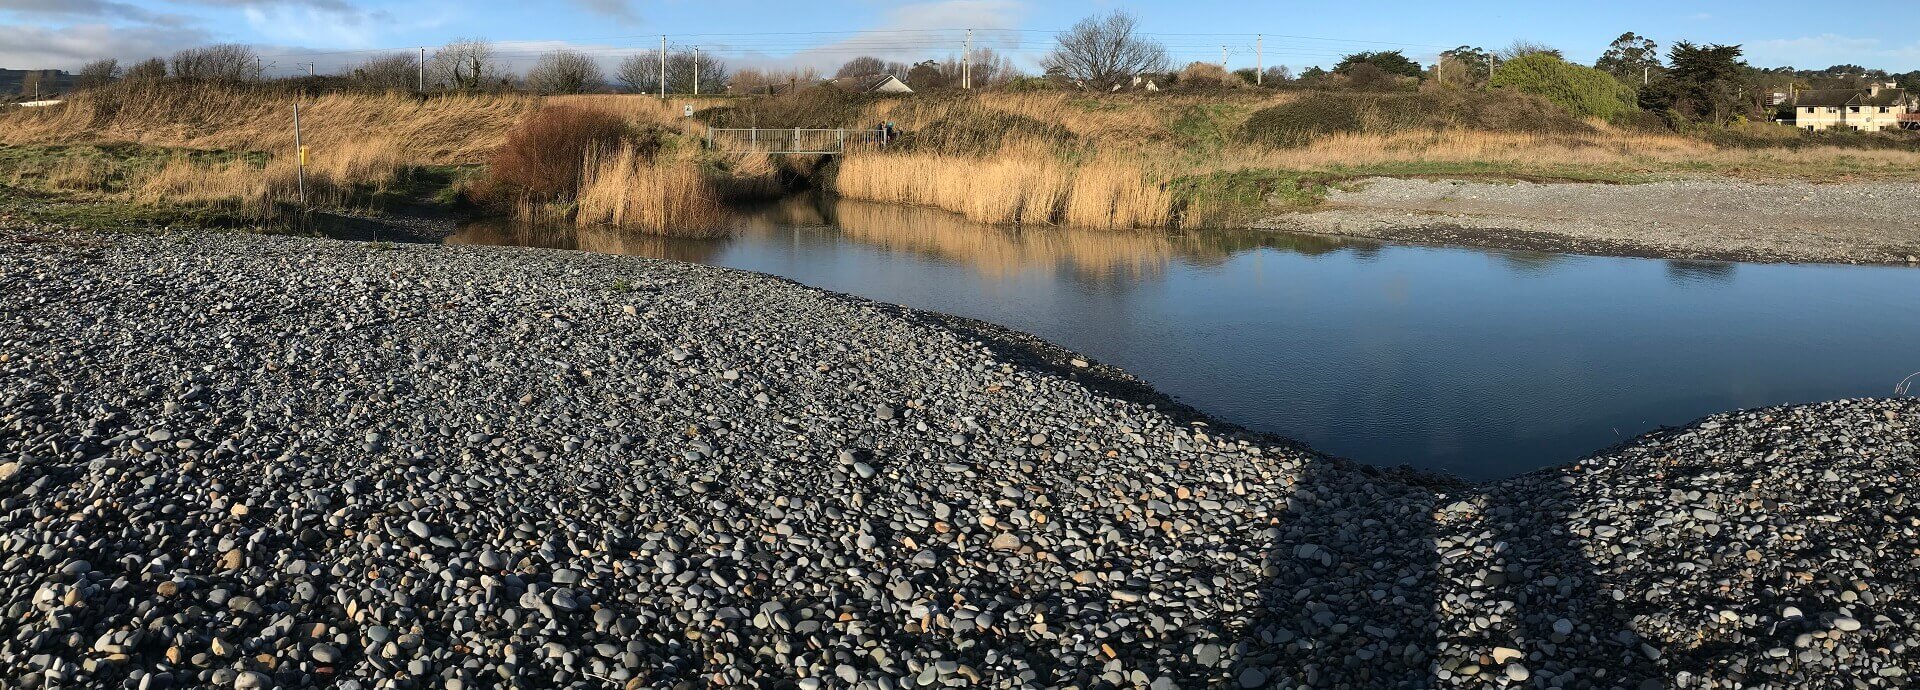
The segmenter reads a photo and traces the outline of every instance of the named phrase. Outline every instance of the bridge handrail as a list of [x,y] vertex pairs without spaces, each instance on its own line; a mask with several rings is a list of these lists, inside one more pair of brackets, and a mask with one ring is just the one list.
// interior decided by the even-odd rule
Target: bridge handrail
[[881,129],[813,128],[713,128],[709,127],[705,139],[707,149],[720,148],[722,144],[746,144],[744,149],[727,148],[731,151],[762,151],[779,154],[827,154],[844,153],[849,143],[860,145],[878,144],[883,147],[888,143],[885,131]]

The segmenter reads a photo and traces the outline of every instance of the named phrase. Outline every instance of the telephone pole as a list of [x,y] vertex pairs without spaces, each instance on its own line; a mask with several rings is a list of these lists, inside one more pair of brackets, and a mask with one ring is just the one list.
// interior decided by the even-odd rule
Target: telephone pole
[[971,49],[971,43],[973,30],[970,28],[966,30],[966,37],[962,55],[963,65],[963,89],[971,89],[971,63],[970,59]]
[[419,58],[417,63],[418,67],[418,88],[421,93],[425,93],[424,76],[426,53],[426,48],[422,46],[419,50]]
[[1263,34],[1256,34],[1256,86],[1263,86],[1263,74],[1264,70],[1263,57]]
[[699,49],[696,45],[692,50],[693,60],[693,95],[698,96],[700,92],[699,83],[700,74],[699,61]]
[[666,37],[661,34],[660,41],[659,57],[660,97],[663,101],[666,97],[667,91],[666,68],[667,63],[666,50]]
[[1222,54],[1222,62],[1221,64],[1223,71],[1227,69],[1228,63],[1228,47],[1224,45],[1221,46]]
[[1643,86],[1650,84],[1650,66],[1643,66]]

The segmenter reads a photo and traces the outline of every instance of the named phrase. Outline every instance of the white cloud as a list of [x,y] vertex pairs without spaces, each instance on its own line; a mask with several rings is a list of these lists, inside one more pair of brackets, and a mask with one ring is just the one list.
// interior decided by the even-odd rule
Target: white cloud
[[242,11],[250,28],[259,35],[277,41],[293,43],[360,48],[370,46],[381,33],[370,16],[356,12],[343,12],[311,5],[298,6],[285,4],[246,6]]
[[1891,45],[1881,39],[1845,36],[1829,33],[1816,36],[1755,41],[1745,44],[1745,57],[1750,64],[1761,66],[1793,66],[1805,69],[1817,69],[1837,64],[1853,64],[1892,71],[1904,71],[1920,68],[1920,41],[1901,45]]
[[83,24],[56,28],[25,25],[0,25],[0,66],[18,69],[60,69],[73,70],[94,59],[117,58],[128,61],[168,55],[180,49],[209,42],[210,36],[192,28],[120,27],[103,24]]
[[914,62],[959,54],[962,44],[962,31],[934,31],[969,27],[977,30],[974,46],[1006,50],[1021,47],[1017,33],[997,33],[993,30],[1017,28],[1026,11],[1026,4],[1020,0],[937,0],[899,6],[888,11],[883,22],[865,29],[876,33],[863,34],[783,55],[770,50],[763,51],[744,46],[744,51],[728,46],[711,46],[725,52],[732,67],[780,68],[805,65],[830,73],[852,58],[867,55],[889,61]]

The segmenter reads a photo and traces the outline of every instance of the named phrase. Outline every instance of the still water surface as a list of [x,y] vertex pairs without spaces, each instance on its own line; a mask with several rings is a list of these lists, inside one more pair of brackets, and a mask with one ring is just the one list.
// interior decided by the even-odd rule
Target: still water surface
[[604,230],[547,229],[481,224],[466,227],[448,242],[540,246],[669,258],[777,274],[806,284],[907,306],[971,317],[1029,332],[1129,370],[1190,405],[1244,426],[1300,439],[1325,452],[1382,465],[1408,464],[1474,479],[1502,477],[1570,461],[1646,431],[1737,408],[1891,393],[1894,383],[1920,368],[1920,270],[1879,267],[1735,264],[1385,245],[1262,232],[1110,232],[1053,228],[1022,230],[977,225],[939,211],[864,203],[794,200],[759,214],[725,240],[667,240]]

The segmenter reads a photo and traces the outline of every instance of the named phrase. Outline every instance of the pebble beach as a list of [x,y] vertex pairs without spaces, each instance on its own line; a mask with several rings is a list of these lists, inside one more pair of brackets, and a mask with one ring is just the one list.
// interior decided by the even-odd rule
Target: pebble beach
[[116,234],[5,226],[0,237],[0,688],[1090,688],[1497,687],[1588,688],[1905,687],[1920,662],[1920,399],[1864,399],[1728,412],[1485,485],[1338,459],[1113,386],[1098,364],[1068,353],[1038,358],[1021,338],[758,274],[679,262],[534,249],[365,243],[220,233]]

